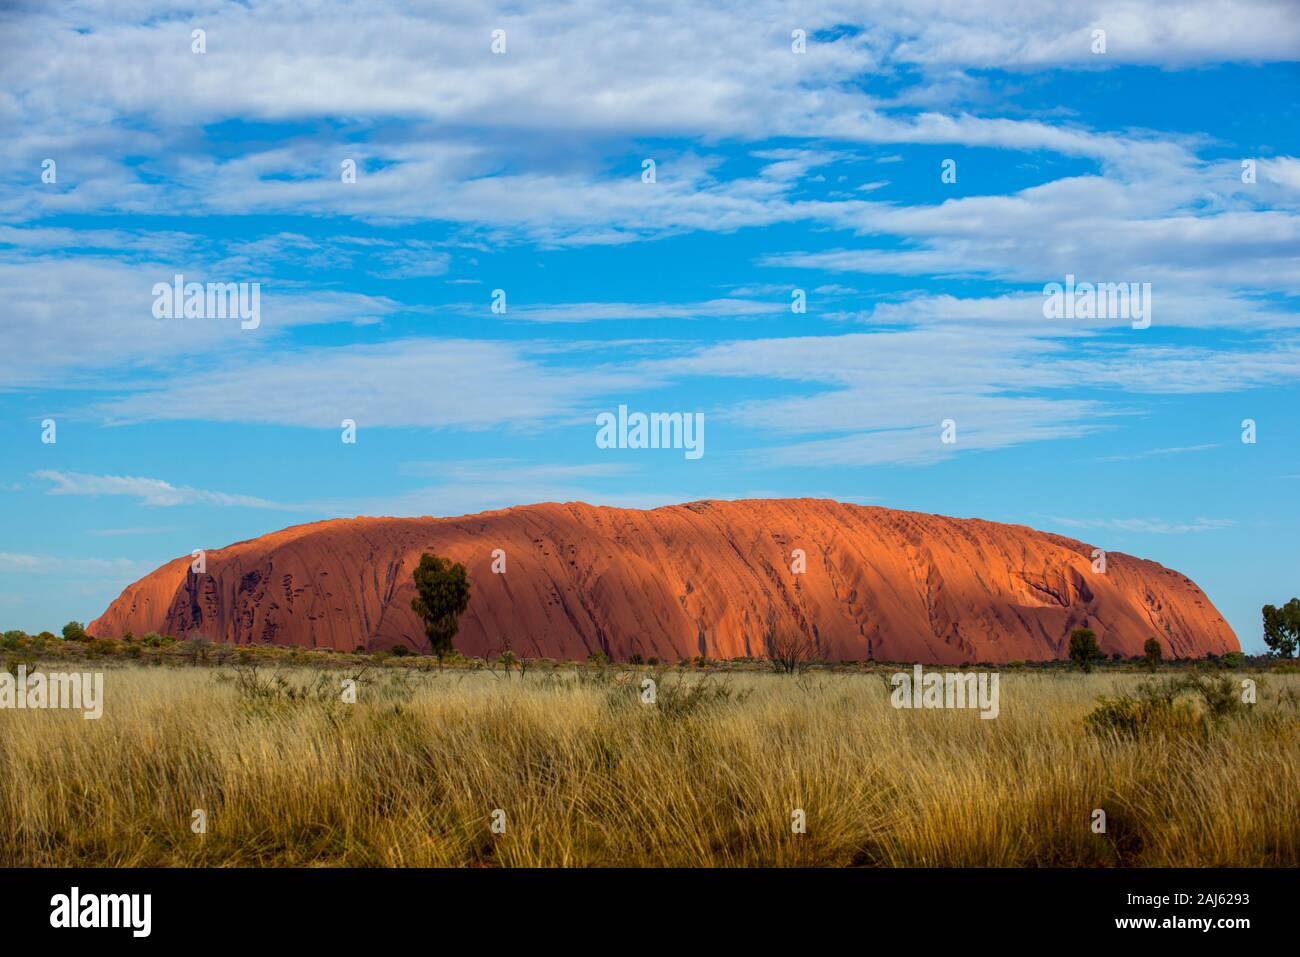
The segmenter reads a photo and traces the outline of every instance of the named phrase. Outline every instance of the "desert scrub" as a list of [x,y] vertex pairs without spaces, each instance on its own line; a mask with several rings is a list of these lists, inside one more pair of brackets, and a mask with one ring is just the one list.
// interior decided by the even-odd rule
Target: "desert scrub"
[[640,708],[646,716],[665,721],[677,721],[709,712],[715,709],[743,703],[752,693],[751,689],[737,688],[729,678],[706,674],[699,677],[691,677],[657,670],[649,673],[625,672],[614,674],[605,685],[607,706],[612,712]]
[[[121,657],[105,670],[104,715],[93,722],[71,712],[0,710],[0,865],[19,866],[768,866],[1239,866],[1300,864],[1300,676],[1277,674],[1259,682],[1259,704],[1215,717],[1216,690],[1178,692],[1196,726],[1174,735],[1089,730],[1099,697],[1162,701],[1166,691],[1138,692],[1139,674],[1003,673],[1000,717],[985,721],[972,711],[896,710],[889,704],[890,684],[874,673],[826,673],[804,682],[773,674],[673,668],[666,673],[602,664],[495,675],[482,669],[366,668],[348,660],[305,668],[256,654],[257,673],[205,667],[146,667]],[[1089,827],[1093,808],[1106,809],[1110,833],[1096,836]],[[656,679],[656,705],[641,704],[641,681]],[[355,705],[339,699],[344,679],[358,680]],[[207,834],[191,833],[192,812],[207,811]],[[806,812],[807,834],[792,833],[793,810]],[[491,832],[491,813],[506,812],[506,833]]]
[[1131,737],[1147,734],[1206,734],[1215,723],[1231,719],[1245,719],[1254,714],[1245,699],[1243,688],[1235,678],[1226,675],[1193,674],[1162,679],[1150,679],[1139,682],[1133,692],[1125,692],[1112,697],[1099,696],[1097,708],[1084,719],[1091,732],[1102,734],[1111,733]]

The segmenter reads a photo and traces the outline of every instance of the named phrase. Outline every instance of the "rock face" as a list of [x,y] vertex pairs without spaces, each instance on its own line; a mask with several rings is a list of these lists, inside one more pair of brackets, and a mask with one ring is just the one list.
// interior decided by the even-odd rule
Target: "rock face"
[[[517,654],[576,660],[603,649],[612,659],[763,656],[765,622],[810,636],[825,659],[899,661],[944,664],[1066,658],[1070,629],[1086,625],[1097,633],[1104,654],[1138,655],[1149,635],[1159,638],[1167,658],[1240,650],[1236,636],[1202,591],[1188,578],[1157,563],[1109,552],[1104,573],[1092,570],[1092,545],[1029,528],[818,500],[702,501],[644,511],[571,503],[524,506],[459,518],[355,518],[297,526],[206,553],[206,574],[192,574],[190,557],[175,559],[128,588],[88,629],[100,637],[152,631],[238,643],[272,643],[343,650],[427,647],[421,624],[411,609],[413,570],[424,550],[447,556],[467,566],[472,596],[454,644],[467,655],[494,653],[508,642]],[[806,556],[806,569],[796,575],[797,548]]]

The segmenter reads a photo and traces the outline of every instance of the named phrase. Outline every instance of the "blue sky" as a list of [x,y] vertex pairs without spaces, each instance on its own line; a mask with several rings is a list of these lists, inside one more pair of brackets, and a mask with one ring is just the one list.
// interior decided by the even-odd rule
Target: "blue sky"
[[[125,585],[170,558],[306,521],[363,514],[453,515],[529,502],[576,500],[641,508],[708,497],[811,496],[1031,525],[1171,565],[1201,584],[1251,652],[1261,650],[1259,607],[1297,594],[1300,478],[1300,17],[1289,3],[939,3],[895,4],[595,5],[402,4],[179,3],[135,1],[10,7],[0,22],[0,448],[0,626],[38,630],[96,616]],[[705,413],[705,452],[597,448],[595,415],[618,408]],[[190,282],[260,282],[260,321],[154,318],[152,287],[180,273]],[[1151,284],[1151,321],[1045,318],[1043,286],[1066,279]],[[341,420],[357,422],[357,442],[341,442]],[[42,443],[43,420],[56,420],[57,442]],[[794,289],[805,291],[807,313],[791,312]],[[956,443],[941,442],[943,420],[956,422]],[[494,289],[506,291],[506,313],[491,311]],[[1257,442],[1242,442],[1243,420],[1256,422]],[[505,53],[491,52],[494,29],[505,30]]]

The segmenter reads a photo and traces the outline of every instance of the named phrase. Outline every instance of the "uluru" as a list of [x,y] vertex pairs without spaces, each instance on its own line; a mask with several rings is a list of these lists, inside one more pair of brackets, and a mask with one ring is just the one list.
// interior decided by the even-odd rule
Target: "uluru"
[[266,643],[343,650],[427,649],[422,624],[411,609],[412,571],[425,551],[464,563],[471,581],[471,598],[454,645],[467,656],[489,655],[508,645],[519,655],[578,660],[600,650],[612,659],[763,656],[767,623],[808,636],[821,659],[901,661],[942,664],[1066,658],[1072,628],[1093,628],[1104,654],[1138,655],[1151,635],[1161,642],[1166,657],[1187,658],[1240,650],[1236,635],[1200,588],[1184,575],[1151,561],[1111,551],[1096,569],[1093,545],[1028,527],[811,499],[698,501],[640,511],[576,503],[527,505],[455,518],[352,518],[296,526],[204,553],[204,572],[195,574],[190,556],[175,559],[128,587],[88,629],[104,637],[155,632],[235,643]]

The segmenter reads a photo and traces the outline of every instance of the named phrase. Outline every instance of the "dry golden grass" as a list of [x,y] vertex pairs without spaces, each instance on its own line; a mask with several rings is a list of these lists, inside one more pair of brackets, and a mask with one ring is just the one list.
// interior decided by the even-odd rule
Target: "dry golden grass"
[[[1125,737],[1090,732],[1083,721],[1100,696],[1135,684],[1141,676],[1002,673],[1000,718],[982,721],[975,711],[895,711],[881,674],[817,673],[796,678],[751,672],[712,679],[693,673],[659,675],[658,705],[641,705],[637,688],[646,671],[621,679],[617,670],[529,672],[524,680],[462,670],[427,676],[366,675],[354,706],[337,701],[340,672],[286,671],[295,687],[320,682],[319,693],[291,700],[262,680],[242,686],[211,669],[116,667],[105,672],[105,715],[96,722],[68,712],[0,711],[0,865],[79,866],[95,865],[896,866],[1243,866],[1300,864],[1300,727],[1294,674],[1260,676],[1260,702],[1244,714],[1190,730]],[[206,835],[191,832],[191,814],[200,807],[209,815]],[[1107,811],[1107,834],[1091,833],[1092,809]],[[794,808],[806,810],[807,834],[791,832]],[[506,833],[491,833],[490,814],[506,811]]]

